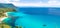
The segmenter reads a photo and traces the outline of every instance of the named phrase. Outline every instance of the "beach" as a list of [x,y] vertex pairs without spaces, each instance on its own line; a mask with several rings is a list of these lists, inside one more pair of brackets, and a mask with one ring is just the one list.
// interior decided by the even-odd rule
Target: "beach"
[[0,23],[5,19],[9,16],[8,15],[7,13],[8,12],[4,13],[7,17],[1,17],[0,19]]

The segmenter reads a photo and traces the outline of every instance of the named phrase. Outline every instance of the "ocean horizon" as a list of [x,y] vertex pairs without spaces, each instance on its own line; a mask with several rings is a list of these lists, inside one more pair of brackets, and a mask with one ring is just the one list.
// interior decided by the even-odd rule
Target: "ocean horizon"
[[[57,15],[60,13],[58,13],[60,10],[59,11],[60,8],[19,8],[15,10],[19,11],[17,12],[9,13],[11,17],[11,15],[15,16],[19,16],[19,18],[16,18],[15,25],[18,26],[22,26],[24,28],[57,28],[55,27],[60,28],[59,25],[60,27],[60,15]],[[50,9],[52,10],[49,10]],[[52,14],[52,12],[53,12],[53,13]],[[56,13],[55,14],[55,12],[56,12]]]

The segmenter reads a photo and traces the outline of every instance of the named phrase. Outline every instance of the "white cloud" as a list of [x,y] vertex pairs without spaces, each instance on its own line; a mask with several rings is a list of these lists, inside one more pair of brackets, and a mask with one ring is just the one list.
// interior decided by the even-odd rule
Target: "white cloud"
[[9,1],[11,0],[0,0],[0,3],[11,3]]
[[43,2],[35,3],[24,3],[18,2],[14,2],[12,3],[16,6],[25,7],[27,6],[28,8],[28,6],[37,7],[60,7],[60,2],[58,2],[52,1],[54,2],[50,1],[47,3],[41,3]]
[[60,2],[59,2],[56,0],[51,0],[46,3],[41,2],[33,3],[23,3],[19,1],[21,0],[2,0],[4,1],[0,0],[0,3],[11,3],[15,5],[15,6],[24,7],[32,6],[33,7],[60,7]]
[[10,2],[19,2],[21,0],[10,0]]

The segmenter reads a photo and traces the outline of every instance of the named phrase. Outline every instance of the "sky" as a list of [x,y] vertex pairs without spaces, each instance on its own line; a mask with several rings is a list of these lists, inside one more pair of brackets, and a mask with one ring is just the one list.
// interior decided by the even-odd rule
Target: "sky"
[[29,6],[34,7],[60,7],[60,0],[0,0],[0,3],[11,3],[15,5],[15,6],[22,7],[31,7]]

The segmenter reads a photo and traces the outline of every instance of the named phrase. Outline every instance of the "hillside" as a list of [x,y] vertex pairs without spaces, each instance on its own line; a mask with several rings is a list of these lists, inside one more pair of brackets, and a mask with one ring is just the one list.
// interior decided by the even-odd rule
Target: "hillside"
[[13,4],[9,3],[10,4],[4,3],[0,3],[0,8],[16,8]]
[[16,7],[12,4],[9,3],[9,4],[0,3],[0,17],[4,17],[7,16],[3,13],[10,12],[16,12]]

